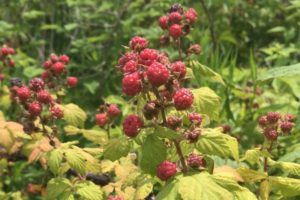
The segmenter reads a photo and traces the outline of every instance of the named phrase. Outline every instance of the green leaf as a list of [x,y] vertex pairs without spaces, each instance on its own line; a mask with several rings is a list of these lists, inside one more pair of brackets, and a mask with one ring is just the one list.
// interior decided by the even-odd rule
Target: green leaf
[[265,180],[261,182],[260,185],[260,190],[259,188],[261,200],[269,200],[270,186],[269,182],[267,181],[269,180]]
[[209,81],[214,82],[221,83],[222,85],[226,85],[225,84],[220,74],[217,73],[208,67],[204,65],[203,65],[197,61],[191,61],[190,64],[193,70],[195,77],[200,80],[203,79],[205,79]]
[[288,173],[292,175],[300,176],[300,164],[296,163],[289,162],[273,161],[272,159],[268,159],[268,163],[271,168],[278,168],[282,170],[283,172]]
[[68,149],[64,151],[67,162],[70,166],[72,168],[77,172],[83,175],[85,175],[86,171],[86,162],[84,156],[77,151],[72,149]]
[[88,90],[91,94],[95,94],[97,89],[99,86],[99,82],[95,81],[91,81],[93,82],[84,83],[84,85]]
[[49,156],[48,163],[50,169],[54,174],[58,174],[58,173],[60,166],[61,163],[63,159],[63,155],[61,151],[62,150],[57,149],[53,149],[53,150],[49,152]]
[[238,143],[236,139],[236,138],[230,136],[226,134],[223,134],[221,129],[220,128],[210,129],[206,128],[208,129],[203,129],[200,138],[196,144],[196,149],[205,154],[214,155],[216,155],[222,157],[231,157],[238,161],[239,159]]
[[194,106],[196,111],[202,114],[204,114],[208,116],[212,119],[216,119],[215,120],[219,118],[219,113],[221,104],[220,103],[220,98],[214,91],[207,87],[203,87],[201,88],[192,90],[194,97]]
[[237,169],[237,172],[241,175],[245,182],[258,182],[262,180],[267,178],[267,174],[265,173],[260,172],[249,169],[245,167],[240,167],[242,168]]
[[296,179],[283,177],[269,177],[269,180],[272,190],[280,192],[284,197],[291,197],[300,195],[300,179]]
[[65,131],[67,135],[75,135],[79,133],[80,131],[80,129],[76,127],[69,125],[64,127],[64,131]]
[[139,185],[137,189],[136,188],[135,197],[134,199],[137,200],[145,199],[152,191],[153,189],[153,185],[152,183],[148,181],[144,181],[143,183],[139,184],[137,185]]
[[147,173],[152,174],[150,175],[155,175],[157,165],[159,165],[162,161],[166,159],[167,154],[167,150],[165,145],[164,142],[153,134],[150,134],[146,139],[143,145],[142,146],[140,164],[141,169]]
[[64,120],[70,125],[72,125],[78,127],[83,127],[84,125],[85,120],[86,122],[87,117],[86,113],[78,106],[74,104],[71,103],[71,104],[64,105],[62,108],[64,113]]
[[154,134],[162,138],[175,139],[181,136],[182,135],[178,132],[168,128],[160,126],[157,126],[156,125],[155,130]]
[[26,67],[23,72],[26,77],[31,78],[32,78],[39,75],[43,72],[43,69],[35,67]]
[[86,139],[93,142],[98,144],[102,144],[106,142],[108,138],[107,135],[107,133],[103,130],[91,130],[81,129],[80,131]]
[[93,183],[89,181],[85,181],[81,183],[80,183],[75,186],[77,190],[76,193],[78,195],[83,199],[86,200],[102,200],[103,198],[103,193],[99,186],[98,186]]
[[251,150],[247,150],[243,158],[242,157],[240,161],[247,161],[251,164],[253,165],[257,163],[259,163],[260,154],[259,151],[261,150],[257,149],[249,149]]
[[130,144],[128,139],[124,137],[120,137],[122,138],[118,138],[112,139],[110,140],[106,146],[105,144],[103,156],[107,159],[111,160],[112,161],[118,160],[120,158],[124,156],[127,156],[130,150],[131,145]]
[[46,192],[47,190],[47,199],[51,200],[55,199],[61,195],[69,188],[71,188],[71,184],[69,180],[68,179],[59,177],[60,178],[54,178],[49,181],[47,185]]
[[300,63],[292,65],[280,67],[272,68],[268,70],[264,73],[261,74],[258,78],[259,81],[263,81],[276,78],[278,77],[291,76],[295,76],[300,74]]

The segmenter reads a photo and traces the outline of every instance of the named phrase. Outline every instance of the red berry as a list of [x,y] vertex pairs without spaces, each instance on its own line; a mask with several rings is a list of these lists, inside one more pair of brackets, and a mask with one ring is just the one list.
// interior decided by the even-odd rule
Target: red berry
[[177,172],[177,167],[175,163],[165,160],[166,161],[164,161],[157,166],[157,171],[156,169],[157,175],[157,177],[164,181],[168,180],[170,178],[176,174]]
[[110,195],[107,199],[108,200],[124,200],[122,197],[118,196],[114,196]]
[[51,59],[52,63],[58,62],[59,61],[59,57],[55,54],[52,53],[50,56],[50,61]]
[[1,54],[5,56],[9,54],[9,49],[5,47],[2,47],[1,50]]
[[123,67],[127,62],[131,60],[136,61],[138,60],[138,55],[136,53],[133,52],[127,53],[121,56],[123,57],[119,58],[118,63],[119,64],[122,69]]
[[42,111],[42,107],[40,103],[38,102],[34,102],[30,103],[28,107],[28,111],[30,114],[30,115],[35,117],[39,115],[40,115],[41,111]]
[[267,118],[269,123],[275,123],[279,120],[281,116],[280,113],[276,112],[268,112],[267,114]]
[[65,65],[61,62],[57,62],[53,64],[51,68],[56,74],[60,74],[64,71],[65,67]]
[[224,124],[220,127],[222,127],[222,132],[224,133],[228,133],[232,130],[231,129],[230,125],[226,124]]
[[45,69],[49,69],[52,65],[52,62],[48,60],[46,61],[45,61],[43,65]]
[[19,88],[17,88],[16,92],[18,97],[20,100],[21,101],[25,101],[30,98],[31,94],[31,92],[29,88],[25,86]]
[[189,8],[187,12],[185,14],[186,20],[190,23],[192,24],[193,23],[196,21],[198,15],[195,9],[191,8]]
[[66,55],[61,55],[59,58],[59,60],[65,64],[68,64],[70,60],[68,56]]
[[271,128],[267,128],[263,130],[265,131],[263,132],[265,136],[267,139],[272,141],[277,139],[278,135],[277,131]]
[[189,119],[191,123],[193,123],[197,125],[200,125],[202,121],[202,116],[198,113],[194,113],[196,112],[188,114],[188,119]]
[[122,90],[126,95],[133,96],[139,93],[142,89],[142,84],[140,77],[138,73],[133,73],[124,76],[122,82]]
[[127,74],[128,73],[132,73],[137,71],[138,62],[137,64],[137,62],[133,60],[129,60],[124,66],[122,69],[123,73]]
[[110,104],[107,110],[107,113],[109,117],[113,118],[118,117],[121,113],[121,111],[116,104]]
[[150,66],[153,62],[157,60],[158,56],[158,54],[157,50],[153,49],[143,49],[145,50],[141,51],[139,55],[141,59],[141,64],[148,66]]
[[130,41],[130,45],[131,49],[138,51],[142,50],[146,48],[147,48],[148,44],[148,41],[146,39],[139,36],[137,36],[133,37]]
[[294,123],[287,121],[283,122],[282,122],[280,126],[281,130],[284,134],[286,134],[290,133],[294,125]]
[[138,135],[140,129],[143,125],[144,124],[142,120],[138,115],[132,114],[126,117],[123,123],[123,128],[124,134],[128,136],[129,137],[134,137]]
[[149,81],[153,86],[157,87],[166,83],[169,77],[169,72],[167,68],[163,65],[162,64],[157,62],[153,62],[148,68],[146,73]]
[[62,110],[58,107],[52,107],[51,110],[50,110],[54,119],[59,119],[63,118],[64,114]]
[[193,168],[205,167],[206,163],[203,157],[197,154],[193,153],[192,153],[188,155],[187,161],[188,165]]
[[105,113],[99,113],[101,114],[97,114],[96,117],[96,124],[101,127],[105,126],[108,122],[107,114]]
[[14,49],[15,48],[8,48],[8,51],[10,55],[14,55],[16,53]]
[[15,65],[15,64],[14,60],[10,59],[8,60],[8,64],[10,67],[14,67]]
[[178,12],[173,12],[169,14],[169,21],[173,24],[175,24],[180,23],[180,22],[182,18],[181,14]]
[[186,67],[184,63],[180,61],[178,61],[171,64],[171,69],[172,71],[177,77],[184,78],[186,74]]
[[37,92],[43,89],[44,89],[44,85],[45,85],[43,80],[39,78],[34,78],[30,80],[29,84],[29,88],[33,91]]
[[162,29],[167,29],[168,27],[169,20],[168,16],[161,16],[159,19],[159,24]]
[[182,33],[182,29],[180,25],[176,24],[172,25],[169,29],[169,33],[172,37],[176,39],[176,38],[180,37]]
[[258,122],[261,127],[263,127],[267,125],[268,123],[268,121],[267,116],[262,116],[259,118],[259,122]]
[[192,92],[190,90],[183,88],[178,90],[177,90],[173,97],[174,104],[176,109],[179,110],[184,110],[190,108],[193,102],[194,97],[193,96]]
[[42,80],[45,82],[51,75],[48,71],[44,71],[41,76]]
[[202,51],[202,49],[200,45],[196,44],[193,45],[192,45],[188,48],[187,52],[191,54],[196,54],[197,55],[201,53]]
[[70,87],[75,87],[77,85],[78,81],[79,80],[75,77],[67,77],[67,85]]
[[42,90],[38,92],[37,95],[37,100],[41,103],[47,104],[51,102],[52,100],[51,94],[46,90]]
[[290,114],[286,114],[284,117],[284,119],[290,122],[294,122],[296,117],[294,115]]
[[182,119],[178,117],[174,116],[171,116],[167,118],[167,126],[171,129],[175,130],[179,127],[180,127],[182,123]]
[[187,140],[191,143],[193,143],[197,142],[199,137],[201,133],[200,129],[195,129],[193,130],[189,131],[191,130],[189,130],[185,132],[185,136]]

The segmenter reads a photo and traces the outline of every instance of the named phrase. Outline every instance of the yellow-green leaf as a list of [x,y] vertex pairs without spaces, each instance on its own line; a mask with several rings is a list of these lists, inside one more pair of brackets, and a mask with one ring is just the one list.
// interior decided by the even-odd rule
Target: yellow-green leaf
[[84,156],[77,151],[72,149],[68,149],[64,151],[67,162],[70,166],[72,168],[77,172],[83,175],[86,173],[86,162]]
[[69,180],[65,178],[60,178],[54,178],[49,181],[47,185],[46,192],[47,190],[47,199],[52,200],[56,199],[67,190],[67,189],[71,187],[71,184]]
[[120,137],[120,138],[111,139],[107,144],[108,145],[105,145],[103,154],[105,158],[109,159],[109,160],[113,161],[117,160],[122,157],[128,155],[130,148],[131,147],[128,139],[124,137]]
[[269,177],[269,180],[272,190],[280,192],[284,197],[291,197],[300,195],[300,179],[296,179],[283,177]]
[[241,175],[245,182],[258,182],[262,180],[267,178],[267,174],[265,173],[260,172],[249,169],[245,167],[240,167],[242,168],[237,169],[238,173]]
[[63,159],[63,155],[61,151],[62,150],[57,149],[53,149],[53,150],[49,152],[49,156],[48,163],[50,170],[55,174],[57,174],[59,171],[60,165]]
[[98,186],[93,183],[89,181],[85,181],[76,185],[76,190],[77,188],[76,194],[80,196],[82,198],[80,199],[89,200],[102,200],[103,198],[103,193],[99,186]]
[[271,160],[273,159],[268,159],[268,163],[271,168],[278,168],[282,170],[284,172],[286,172],[293,175],[300,176],[300,164],[296,163],[288,162],[276,161],[278,162]]
[[83,127],[84,125],[85,120],[86,122],[87,117],[86,113],[78,106],[74,104],[71,103],[63,106],[62,107],[64,114],[64,120],[70,125],[72,125],[76,127]]

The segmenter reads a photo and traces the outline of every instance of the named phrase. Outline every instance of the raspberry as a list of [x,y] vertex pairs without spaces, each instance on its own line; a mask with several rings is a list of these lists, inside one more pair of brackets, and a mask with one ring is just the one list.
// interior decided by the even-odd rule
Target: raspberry
[[51,94],[46,90],[42,90],[38,92],[37,95],[37,100],[41,103],[47,104],[51,102],[52,100]]
[[199,137],[201,133],[202,132],[198,129],[195,129],[191,131],[186,131],[185,134],[186,139],[191,143],[193,143],[197,142]]
[[182,18],[181,14],[177,12],[173,12],[169,14],[169,21],[173,24],[180,23],[180,22]]
[[198,113],[194,113],[196,112],[188,114],[188,119],[189,119],[191,123],[193,123],[197,125],[200,125],[202,121],[202,116]]
[[123,130],[126,136],[127,135],[129,137],[134,137],[138,134],[140,129],[143,125],[143,121],[142,120],[139,116],[132,114],[126,117],[123,123]]
[[267,139],[272,141],[277,139],[278,135],[277,131],[271,128],[267,128],[263,130],[265,131],[263,132],[265,136]]
[[9,54],[9,49],[5,47],[2,47],[1,50],[1,54],[5,56]]
[[202,49],[200,45],[196,44],[193,45],[192,45],[188,48],[187,52],[191,54],[196,54],[197,55],[201,53],[202,51]]
[[259,118],[259,122],[258,122],[261,127],[263,127],[267,125],[268,123],[268,121],[267,116],[262,116]]
[[268,112],[267,114],[267,118],[268,122],[272,124],[277,122],[280,118],[280,116],[281,118],[280,113],[276,112]]
[[56,74],[59,74],[63,72],[65,68],[64,64],[61,62],[57,62],[53,64],[51,68]]
[[45,81],[52,75],[47,71],[44,71],[41,76],[42,80]]
[[169,29],[169,34],[175,39],[176,39],[181,36],[182,32],[182,29],[180,25],[176,24],[172,25]]
[[30,103],[28,107],[28,111],[30,114],[30,115],[35,117],[39,115],[41,113],[42,109],[42,107],[40,103],[36,102],[31,102],[33,103]]
[[124,54],[120,59],[119,57],[118,63],[121,67],[122,68],[127,62],[131,60],[136,61],[138,60],[138,55],[135,53],[132,52]]
[[25,86],[21,87],[16,90],[17,95],[20,100],[21,101],[25,101],[30,98],[31,94],[31,92],[29,88]]
[[180,61],[178,61],[171,64],[171,69],[174,74],[178,77],[180,78],[184,78],[186,74],[186,67],[184,63]]
[[162,64],[157,62],[153,62],[148,68],[148,69],[146,73],[149,81],[152,85],[157,87],[166,83],[169,77],[169,72],[167,68],[163,65]]
[[130,45],[131,49],[138,51],[140,51],[146,48],[147,48],[148,44],[148,41],[146,39],[139,36],[137,36],[133,37],[130,41]]
[[230,125],[226,124],[222,124],[224,125],[221,125],[222,129],[222,132],[224,133],[228,133],[232,130],[231,129]]
[[158,54],[157,50],[153,49],[149,49],[147,48],[140,52],[139,57],[140,55],[141,60],[141,64],[148,66],[150,66],[153,62],[157,60],[158,56]]
[[294,125],[294,123],[287,121],[283,122],[282,122],[280,126],[281,130],[284,134],[286,134],[290,133]]
[[15,64],[14,60],[10,59],[8,60],[8,64],[10,67],[14,67],[15,65]]
[[30,80],[29,84],[29,88],[33,91],[37,92],[43,89],[44,89],[44,85],[45,85],[43,80],[39,78],[34,78]]
[[157,116],[159,113],[158,106],[157,102],[153,101],[148,102],[146,105],[145,105],[143,109],[143,113],[146,119],[150,120]]
[[59,119],[63,118],[64,114],[62,110],[58,107],[52,107],[51,110],[52,115],[54,119]]
[[167,118],[167,126],[171,129],[175,130],[179,127],[180,127],[182,123],[182,119],[178,117],[174,116],[171,116]]
[[108,200],[124,200],[122,197],[118,196],[114,196],[110,195],[107,199]]
[[187,159],[187,162],[190,167],[193,168],[205,167],[206,163],[203,157],[197,154],[193,153],[189,154],[189,155]]
[[107,110],[107,112],[108,116],[112,118],[117,117],[121,114],[121,111],[116,104],[110,104]]
[[122,81],[122,90],[126,95],[133,96],[137,94],[142,90],[142,86],[140,77],[138,73],[133,73],[131,74],[125,75]]
[[8,51],[10,55],[12,55],[16,54],[15,49],[13,48],[8,48]]
[[175,163],[165,160],[166,161],[164,161],[157,166],[157,170],[156,171],[157,177],[164,181],[168,180],[170,178],[176,174],[177,173],[177,169],[176,169],[177,167]]
[[168,16],[161,16],[159,19],[159,24],[162,29],[167,29],[168,27],[169,20]]
[[294,115],[290,114],[286,114],[284,117],[284,119],[290,122],[294,122],[296,117]]
[[173,97],[174,104],[176,109],[179,110],[184,110],[190,108],[193,102],[194,97],[193,96],[192,92],[190,90],[183,88],[178,90],[177,90]]
[[190,23],[192,24],[193,23],[196,21],[198,15],[195,9],[191,8],[189,8],[187,12],[185,14],[186,20]]
[[96,124],[100,126],[101,127],[105,126],[106,125],[108,121],[107,114],[105,113],[99,113],[101,114],[97,114],[96,117]]
[[67,77],[67,85],[70,87],[75,87],[77,85],[78,81],[79,80],[75,77]]
[[129,60],[124,66],[122,69],[123,73],[127,74],[128,73],[132,73],[137,71],[138,62],[137,64],[137,62],[133,60]]
[[52,65],[52,62],[48,60],[46,61],[45,61],[43,65],[45,69],[49,69]]
[[68,64],[70,60],[68,56],[66,55],[61,55],[60,57],[59,55],[59,60],[65,64]]
[[55,54],[52,53],[50,56],[50,61],[51,59],[52,63],[55,63],[59,61],[59,57]]

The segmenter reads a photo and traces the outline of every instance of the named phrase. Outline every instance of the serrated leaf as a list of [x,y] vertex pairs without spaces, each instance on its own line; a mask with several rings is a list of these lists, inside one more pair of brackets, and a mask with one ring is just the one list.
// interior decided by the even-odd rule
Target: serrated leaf
[[67,162],[70,166],[73,169],[77,172],[85,176],[86,170],[85,164],[86,165],[84,156],[77,151],[72,149],[68,149],[64,151]]
[[292,175],[300,176],[300,164],[296,163],[289,162],[273,161],[272,159],[268,159],[268,163],[271,168],[278,168],[282,170],[283,172],[288,173]]
[[257,163],[259,163],[260,154],[260,150],[258,149],[249,149],[251,150],[247,150],[244,156],[240,161],[247,161],[251,164],[253,165]]
[[219,112],[221,104],[220,103],[220,98],[214,91],[207,87],[203,87],[198,89],[193,89],[192,92],[194,96],[194,101],[193,105],[194,105],[196,111],[202,114],[204,114],[208,116],[212,119],[216,119],[215,120],[219,118]]
[[64,127],[64,131],[65,131],[67,135],[75,135],[79,133],[80,131],[80,129],[74,126],[69,125]]
[[51,200],[55,199],[65,192],[68,188],[71,188],[71,184],[69,180],[65,178],[60,178],[54,178],[49,181],[47,185],[46,192],[47,190],[47,199]]
[[143,200],[152,192],[153,188],[153,184],[150,182],[145,182],[141,184],[139,184],[139,185],[135,192],[135,196],[134,199],[137,200]]
[[85,181],[85,182],[80,183],[76,185],[76,190],[77,188],[76,194],[80,196],[82,199],[89,200],[102,200],[103,198],[103,193],[99,186],[98,186],[93,183],[89,181]]
[[156,168],[162,161],[166,159],[167,154],[167,150],[165,144],[164,146],[164,142],[153,134],[150,134],[146,139],[143,145],[142,146],[140,164],[141,169],[147,173],[154,175],[156,172]]
[[50,169],[54,174],[58,174],[60,166],[61,163],[63,159],[63,155],[61,151],[62,150],[57,149],[53,149],[53,150],[49,152],[49,156],[48,163]]
[[291,197],[300,195],[300,179],[296,179],[283,177],[269,177],[269,181],[272,189],[273,190],[280,192],[284,197]]
[[105,145],[103,155],[105,158],[110,160],[113,161],[117,160],[122,157],[128,155],[130,148],[131,147],[128,139],[124,137],[120,137],[122,138],[117,138],[109,140],[108,144]]
[[107,133],[105,131],[99,130],[94,130],[90,129],[92,130],[81,129],[80,132],[82,133],[83,137],[90,141],[94,142],[98,144],[103,144],[108,140]]
[[209,81],[214,82],[221,83],[222,85],[226,85],[225,84],[220,74],[217,73],[208,67],[204,65],[203,65],[197,61],[191,61],[190,64],[193,70],[194,74],[197,79],[205,79]]
[[295,76],[300,74],[300,63],[294,65],[279,67],[275,67],[268,70],[264,73],[261,73],[261,74],[258,78],[259,81],[263,81],[276,78],[278,77],[282,77]]
[[70,125],[72,125],[76,127],[83,127],[84,125],[85,120],[86,122],[87,117],[86,113],[78,106],[74,104],[70,103],[72,104],[69,104],[62,106],[64,114],[64,120]]
[[239,159],[238,143],[236,139],[228,135],[222,133],[220,128],[210,129],[206,128],[208,129],[203,129],[203,130],[199,139],[197,143],[196,144],[196,149],[205,154],[214,155],[216,155],[222,157],[231,157],[238,161]]
[[237,168],[237,172],[241,175],[245,182],[258,182],[262,180],[267,178],[267,174],[265,173],[260,172],[249,169],[245,167],[242,167],[238,169]]
[[171,139],[175,139],[181,136],[181,134],[171,129],[165,127],[159,126],[155,127],[155,129],[154,134],[158,136],[158,137]]

